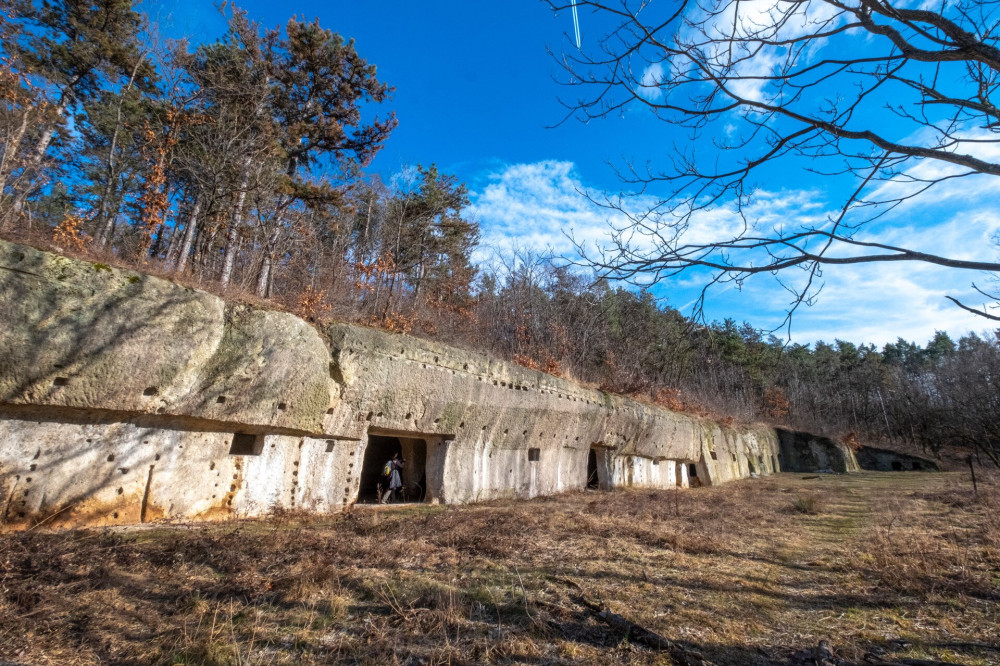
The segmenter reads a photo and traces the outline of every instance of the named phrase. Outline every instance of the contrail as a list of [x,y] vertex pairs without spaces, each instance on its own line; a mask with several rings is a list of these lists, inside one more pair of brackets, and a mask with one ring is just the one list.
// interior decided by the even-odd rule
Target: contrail
[[574,24],[576,45],[579,50],[581,47],[581,39],[579,23],[576,0],[571,0],[573,20]]

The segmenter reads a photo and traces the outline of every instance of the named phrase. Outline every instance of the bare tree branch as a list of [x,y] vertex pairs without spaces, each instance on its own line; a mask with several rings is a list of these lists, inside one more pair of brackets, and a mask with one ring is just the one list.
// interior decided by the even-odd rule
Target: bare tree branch
[[[586,121],[623,113],[629,107],[643,108],[665,122],[691,131],[692,142],[678,146],[663,169],[627,163],[616,170],[628,191],[595,201],[626,223],[614,226],[608,243],[599,249],[579,247],[587,263],[604,276],[644,285],[692,269],[707,271],[707,284],[741,283],[752,275],[800,268],[807,276],[793,291],[789,313],[812,298],[822,285],[820,267],[883,262],[913,261],[966,271],[1000,272],[1000,262],[880,242],[871,222],[892,223],[887,214],[903,204],[925,200],[936,187],[959,178],[1000,176],[995,147],[1000,146],[1000,49],[998,43],[1000,4],[993,0],[969,0],[942,4],[938,10],[897,6],[886,0],[772,0],[753,4],[739,0],[708,0],[697,4],[659,0],[583,0],[576,5],[589,12],[588,24],[603,27],[604,35],[590,51],[565,54],[559,62],[568,76],[566,84],[583,95],[567,105],[570,114]],[[787,189],[790,169],[831,178],[831,191],[853,178],[855,185],[838,210],[820,221],[805,215],[767,224],[755,206],[764,186],[770,193]],[[716,238],[692,240],[703,214],[720,208],[732,212],[734,225]],[[545,0],[555,12],[569,7],[569,3]],[[934,170],[915,170],[922,164],[940,164]]]

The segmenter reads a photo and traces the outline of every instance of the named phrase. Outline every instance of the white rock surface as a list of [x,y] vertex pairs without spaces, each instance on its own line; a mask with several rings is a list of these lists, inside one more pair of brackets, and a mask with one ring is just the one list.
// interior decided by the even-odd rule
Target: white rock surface
[[8,527],[125,524],[172,518],[199,519],[264,515],[279,509],[338,512],[374,489],[361,486],[368,437],[396,437],[409,464],[403,483],[428,502],[470,502],[504,497],[525,498],[584,488],[592,448],[601,488],[707,485],[778,470],[779,446],[774,428],[737,429],[615,396],[493,358],[418,339],[349,325],[335,325],[321,332],[292,315],[226,304],[220,298],[154,277],[61,257],[0,241],[0,524]]

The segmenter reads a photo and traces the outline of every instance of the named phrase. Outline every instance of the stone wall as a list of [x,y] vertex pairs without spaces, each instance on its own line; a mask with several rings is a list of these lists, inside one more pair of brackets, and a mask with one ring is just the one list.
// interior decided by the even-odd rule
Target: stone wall
[[7,526],[135,523],[165,518],[203,519],[261,515],[279,509],[335,512],[374,491],[361,483],[369,442],[396,443],[411,461],[403,477],[411,494],[429,502],[466,502],[505,497],[530,497],[585,487],[590,453],[594,448],[601,488],[712,484],[778,469],[778,437],[771,428],[736,429],[615,396],[485,356],[409,337],[339,323],[321,332],[290,314],[248,308],[162,279],[0,242],[0,523]]

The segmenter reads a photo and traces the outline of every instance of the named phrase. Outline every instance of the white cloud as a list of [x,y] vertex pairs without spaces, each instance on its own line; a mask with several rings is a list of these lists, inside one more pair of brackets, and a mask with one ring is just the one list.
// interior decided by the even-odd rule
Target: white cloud
[[[944,296],[953,296],[975,305],[983,300],[970,288],[973,280],[982,287],[991,287],[990,276],[914,262],[898,262],[826,267],[822,279],[824,287],[816,305],[799,309],[793,323],[793,339],[801,342],[840,339],[881,344],[901,337],[924,343],[937,330],[946,330],[956,338],[971,330],[988,328],[987,322],[953,306]],[[545,161],[536,163],[508,165],[490,176],[484,189],[474,194],[471,212],[481,224],[485,246],[504,251],[520,248],[572,256],[576,252],[569,235],[591,247],[608,241],[611,223],[621,227],[628,219],[597,205],[584,196],[587,189],[570,161]],[[957,208],[949,195],[948,213],[939,218],[926,206],[923,218],[900,212],[871,230],[872,236],[887,243],[927,250],[949,257],[995,259],[998,250],[989,239],[1000,230],[1000,213],[989,205],[990,199],[967,198],[965,208]],[[763,274],[746,282],[741,290],[723,287],[711,291],[706,309],[709,318],[733,317],[765,328],[779,326],[791,296],[774,280]],[[821,224],[829,213],[821,193],[808,189],[776,192],[761,191],[749,213],[765,229],[780,225]],[[739,223],[731,209],[719,208],[696,215],[685,238],[690,242],[704,242],[732,233]],[[691,272],[654,289],[678,308],[691,304],[704,284],[704,275]],[[785,271],[781,277],[786,283],[803,279],[801,274]],[[653,199],[640,197],[632,202],[638,207],[651,205]]]
[[[1000,195],[1000,177],[981,174],[951,179],[946,178],[969,172],[968,168],[935,159],[923,159],[910,162],[910,167],[892,181],[883,183],[864,197],[869,201],[881,201],[918,195],[903,202],[895,212],[896,215],[933,205],[958,202],[981,201]],[[952,148],[952,152],[969,156],[995,164],[1000,163],[1000,142],[993,133],[983,130],[973,130],[962,134],[952,136],[960,141]],[[924,128],[901,140],[904,145],[933,146],[939,140],[938,132],[931,128]],[[942,181],[924,193],[918,193],[930,181]]]
[[[484,245],[496,249],[529,248],[541,252],[550,250],[559,255],[576,255],[576,243],[583,246],[589,253],[607,245],[613,228],[627,230],[634,228],[633,220],[624,212],[600,204],[601,192],[591,192],[580,179],[572,162],[551,160],[534,163],[509,165],[490,175],[486,187],[473,195],[469,212],[481,225]],[[754,212],[765,225],[779,224],[794,210],[801,215],[815,208],[813,192],[797,191],[786,195],[761,192]],[[723,235],[736,233],[742,222],[729,210],[720,208],[701,212],[692,222],[685,236],[689,242],[707,242]],[[651,196],[635,196],[616,203],[637,214],[654,207],[657,201]],[[650,238],[634,233],[629,237],[634,247],[652,248]]]
[[[726,3],[720,12],[718,7],[704,8],[700,6],[687,16],[689,27],[681,32],[680,43],[692,46],[698,45],[697,53],[720,75],[728,80],[728,88],[743,99],[764,101],[770,93],[764,89],[777,70],[788,61],[787,47],[776,44],[828,29],[843,22],[836,7],[825,1],[810,1],[803,3],[789,3],[778,0],[745,0]],[[829,42],[825,39],[815,39],[810,41],[801,64],[808,64]],[[685,56],[675,56],[672,66],[677,69],[685,69]],[[738,44],[746,40],[755,45],[752,57]]]
[[510,165],[490,176],[489,182],[482,191],[474,194],[470,212],[481,224],[484,244],[502,250],[518,246],[543,251],[550,249],[559,254],[573,254],[574,248],[570,235],[580,242],[590,243],[605,236],[607,231],[607,212],[588,199],[584,193],[585,188],[575,172],[573,163],[560,161],[545,161],[537,163]]
[[639,94],[648,100],[655,102],[662,98],[663,94],[659,87],[664,78],[664,70],[662,62],[654,62],[645,68],[640,79]]
[[824,290],[817,305],[798,312],[793,323],[793,339],[810,341],[820,339],[831,341],[836,338],[881,345],[901,337],[920,343],[930,340],[936,330],[946,330],[956,339],[967,332],[988,328],[989,321],[970,314],[953,305],[945,296],[952,296],[976,305],[983,299],[970,289],[970,281],[980,277],[943,268],[913,263],[871,264],[827,273]]
[[[800,342],[840,339],[881,345],[901,337],[922,343],[930,339],[936,330],[946,330],[956,339],[968,332],[990,328],[990,322],[955,307],[945,296],[952,296],[973,306],[985,300],[972,289],[971,283],[990,289],[994,279],[986,273],[956,270],[920,262],[881,262],[876,263],[826,267],[822,277],[823,288],[814,307],[802,307],[795,313],[792,329],[793,340]],[[922,226],[893,226],[889,220],[876,231],[880,241],[934,252],[949,257],[989,260],[996,258],[997,250],[988,239],[1000,229],[1000,213],[981,203],[962,211],[954,211],[941,222],[926,221]],[[748,281],[742,292],[717,292],[710,296],[707,310],[711,317],[745,319],[759,327],[774,327],[780,323],[791,300],[790,294],[766,278]],[[786,271],[780,276],[784,281],[800,286],[805,274]]]

